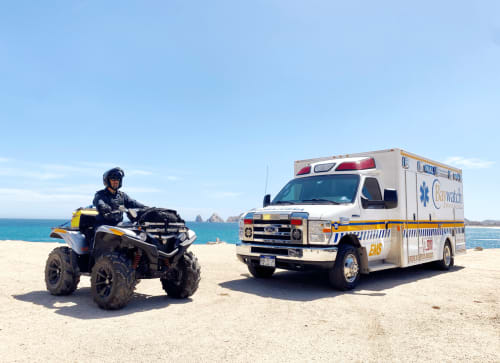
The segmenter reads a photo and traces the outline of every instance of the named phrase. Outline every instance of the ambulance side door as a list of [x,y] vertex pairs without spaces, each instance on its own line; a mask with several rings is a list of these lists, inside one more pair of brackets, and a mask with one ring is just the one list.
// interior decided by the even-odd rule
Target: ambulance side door
[[436,178],[434,175],[418,173],[417,176],[417,218],[419,221],[419,241],[418,245],[419,257],[420,262],[434,258],[435,248],[438,242],[435,225],[434,224],[433,217],[436,211],[433,198],[433,183]]
[[418,202],[417,191],[417,176],[415,172],[409,171],[405,171],[406,206],[406,220],[404,234],[407,250],[407,261],[409,265],[418,262],[419,246],[419,231],[417,203]]
[[360,206],[362,211],[363,219],[368,222],[366,229],[360,232],[360,239],[361,243],[366,249],[369,261],[382,260],[386,258],[390,250],[391,242],[390,229],[387,229],[384,221],[387,220],[388,211],[383,204],[383,199],[381,187],[377,178],[368,176],[363,181],[361,192],[361,198],[369,201],[382,202],[378,205],[364,205],[361,201]]

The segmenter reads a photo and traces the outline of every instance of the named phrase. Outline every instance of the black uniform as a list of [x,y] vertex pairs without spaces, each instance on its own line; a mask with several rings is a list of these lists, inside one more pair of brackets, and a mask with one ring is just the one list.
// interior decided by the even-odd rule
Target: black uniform
[[94,197],[93,204],[97,209],[99,213],[96,219],[96,227],[102,225],[116,225],[123,220],[123,213],[119,209],[120,205],[126,208],[142,208],[146,207],[142,204],[129,197],[126,193],[119,191],[112,193],[106,188],[97,192]]

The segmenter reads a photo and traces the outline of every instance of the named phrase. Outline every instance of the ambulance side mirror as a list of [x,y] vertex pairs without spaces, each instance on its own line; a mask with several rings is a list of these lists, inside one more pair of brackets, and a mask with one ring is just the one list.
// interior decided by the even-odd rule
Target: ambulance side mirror
[[263,207],[267,207],[270,203],[271,202],[271,198],[270,194],[268,194],[264,196],[263,203]]
[[397,191],[394,189],[384,189],[384,196],[385,208],[388,209],[392,209],[397,207],[398,203]]

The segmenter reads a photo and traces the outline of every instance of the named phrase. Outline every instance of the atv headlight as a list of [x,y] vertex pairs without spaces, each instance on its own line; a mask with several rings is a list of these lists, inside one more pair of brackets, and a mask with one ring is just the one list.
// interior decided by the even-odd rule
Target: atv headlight
[[332,235],[331,222],[329,221],[309,221],[309,243],[316,244],[328,244]]

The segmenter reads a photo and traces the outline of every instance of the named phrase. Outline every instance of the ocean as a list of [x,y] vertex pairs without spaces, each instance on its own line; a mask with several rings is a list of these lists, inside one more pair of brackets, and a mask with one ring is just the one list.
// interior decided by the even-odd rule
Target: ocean
[[[49,238],[51,227],[56,227],[68,221],[66,220],[30,219],[0,219],[0,240],[19,240],[37,242],[60,242],[61,240]],[[198,237],[194,244],[205,244],[210,241],[216,241],[217,238],[222,241],[233,244],[238,242],[238,223],[208,223],[186,222],[187,226],[191,229],[195,231]],[[478,247],[487,248],[500,248],[500,228],[476,227],[466,227],[466,248],[473,248]]]
[[[55,227],[67,222],[67,220],[49,219],[0,219],[0,240],[19,240],[35,242],[58,242],[62,240],[49,238],[51,227]],[[217,238],[222,241],[234,244],[238,241],[238,223],[208,223],[186,222],[187,226],[196,232],[197,236],[196,244],[205,244],[210,241],[216,241]]]

